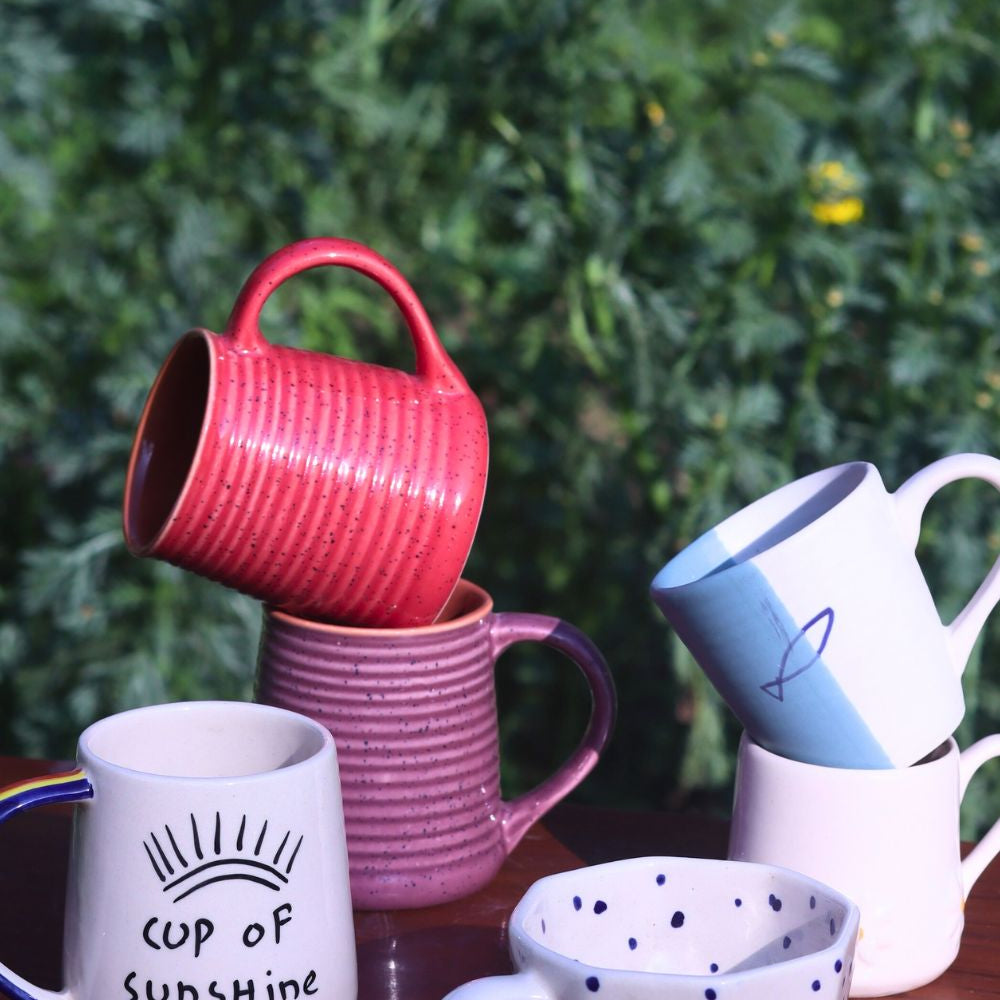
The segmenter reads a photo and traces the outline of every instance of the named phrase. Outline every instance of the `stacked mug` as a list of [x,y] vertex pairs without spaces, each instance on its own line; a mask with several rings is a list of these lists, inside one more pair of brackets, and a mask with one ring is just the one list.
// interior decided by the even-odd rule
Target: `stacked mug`
[[973,773],[986,761],[1000,755],[1000,735],[989,736],[960,753],[953,735],[965,712],[961,676],[983,624],[1000,597],[1000,566],[996,564],[969,602],[949,625],[942,624],[915,554],[923,511],[934,492],[958,479],[979,478],[1000,489],[1000,460],[982,454],[957,454],[935,461],[889,494],[874,466],[862,461],[840,465],[790,483],[745,508],[690,544],[663,567],[652,582],[651,596],[744,727],[738,754],[729,858],[785,866],[826,883],[858,903],[861,914],[852,996],[881,996],[915,988],[936,978],[951,964],[959,949],[965,901],[976,879],[1000,848],[1000,820],[962,861],[960,854],[959,806]]
[[[427,905],[466,895],[488,882],[530,825],[585,778],[611,735],[615,706],[613,682],[602,656],[589,639],[568,623],[544,615],[494,612],[488,592],[461,577],[478,525],[486,488],[489,441],[483,407],[440,342],[423,307],[405,278],[383,257],[355,242],[324,237],[295,243],[269,256],[245,282],[222,335],[196,328],[179,339],[155,380],[138,427],[128,471],[123,511],[126,542],[135,555],[158,557],[257,598],[264,604],[255,700],[307,716],[333,733],[339,762],[354,906],[379,909]],[[518,641],[538,641],[559,650],[580,668],[592,692],[592,712],[581,742],[563,766],[538,788],[508,803],[501,798],[494,664],[504,649]],[[406,322],[415,350],[415,372],[406,372],[269,343],[259,331],[259,311],[278,285],[302,271],[325,265],[347,267],[369,277],[390,294]]]

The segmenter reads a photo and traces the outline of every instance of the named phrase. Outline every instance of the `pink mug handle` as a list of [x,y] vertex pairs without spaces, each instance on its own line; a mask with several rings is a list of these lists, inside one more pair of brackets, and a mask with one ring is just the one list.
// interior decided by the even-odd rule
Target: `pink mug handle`
[[237,298],[226,326],[225,335],[233,338],[238,350],[249,352],[265,349],[268,345],[259,328],[259,315],[266,300],[285,280],[303,271],[325,265],[341,266],[353,269],[372,279],[388,291],[401,311],[410,331],[415,348],[417,377],[431,382],[440,392],[469,392],[466,381],[444,349],[420,301],[407,281],[386,259],[361,243],[330,237],[304,240],[293,243],[273,253],[258,265],[245,282]]
[[564,654],[579,667],[591,691],[592,709],[588,725],[578,746],[556,772],[538,786],[501,806],[500,815],[503,845],[509,855],[531,825],[580,784],[595,766],[612,733],[617,703],[614,682],[603,655],[586,635],[561,619],[532,613],[495,613],[491,623],[492,654],[495,662],[506,649],[515,643],[525,641],[539,642]]

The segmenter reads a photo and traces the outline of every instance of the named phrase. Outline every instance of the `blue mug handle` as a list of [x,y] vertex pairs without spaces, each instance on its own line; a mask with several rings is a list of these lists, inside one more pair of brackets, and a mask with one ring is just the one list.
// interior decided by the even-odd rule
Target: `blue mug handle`
[[[78,768],[69,771],[50,774],[19,781],[0,789],[0,822],[4,822],[16,813],[44,805],[76,802],[93,798],[95,790],[82,769]],[[57,992],[34,986],[0,963],[0,989],[13,1000],[64,1000],[70,995],[65,991]]]

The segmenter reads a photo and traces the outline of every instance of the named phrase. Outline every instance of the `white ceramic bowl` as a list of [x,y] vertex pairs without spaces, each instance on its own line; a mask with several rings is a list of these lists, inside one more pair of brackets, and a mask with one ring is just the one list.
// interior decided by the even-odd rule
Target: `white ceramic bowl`
[[650,856],[585,868],[543,878],[532,886],[514,910],[508,928],[515,975],[477,980],[450,993],[447,1000],[632,1000],[847,1000],[859,923],[859,908],[843,895],[818,882],[786,869],[753,863]]

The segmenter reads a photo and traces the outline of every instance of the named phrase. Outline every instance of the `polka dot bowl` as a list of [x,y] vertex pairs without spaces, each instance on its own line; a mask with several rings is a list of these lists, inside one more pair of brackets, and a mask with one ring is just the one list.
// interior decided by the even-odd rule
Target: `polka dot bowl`
[[446,1000],[713,1000],[808,1000],[847,1000],[859,923],[858,907],[837,891],[790,870],[760,864],[684,858],[650,857],[610,863],[550,876],[534,883],[513,912],[509,926],[510,951],[516,974],[473,981],[452,992]]

